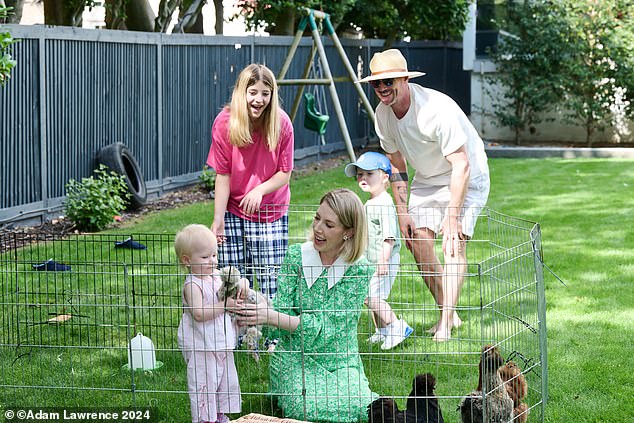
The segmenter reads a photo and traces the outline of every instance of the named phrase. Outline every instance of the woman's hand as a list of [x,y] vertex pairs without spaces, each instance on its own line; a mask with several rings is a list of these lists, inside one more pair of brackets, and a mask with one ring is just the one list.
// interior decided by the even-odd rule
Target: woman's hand
[[263,302],[259,304],[243,304],[239,310],[236,310],[238,324],[241,326],[262,325],[268,325],[270,315],[275,311],[269,308],[267,303]]
[[251,215],[255,214],[259,211],[263,196],[258,187],[256,187],[244,196],[239,205],[244,211],[246,215]]

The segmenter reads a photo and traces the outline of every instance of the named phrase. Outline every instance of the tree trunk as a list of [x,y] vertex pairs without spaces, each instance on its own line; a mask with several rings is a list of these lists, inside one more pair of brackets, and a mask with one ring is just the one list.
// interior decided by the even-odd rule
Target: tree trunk
[[105,17],[106,29],[112,29],[123,30],[127,29],[125,22],[125,6],[124,4],[125,0],[106,0],[105,3],[106,14]]
[[215,16],[215,32],[217,36],[223,34],[224,14],[223,0],[214,0]]
[[176,9],[182,6],[182,0],[161,0],[159,6],[159,10],[155,19],[154,32],[159,32],[166,33],[170,23],[173,14]]
[[185,2],[180,9],[180,18],[176,25],[174,26],[173,33],[196,33],[203,34],[202,8],[206,0],[190,0],[188,7]]
[[195,20],[193,22],[189,27],[184,28],[185,33],[198,34],[204,34],[204,18],[202,14],[203,13],[199,13]]
[[67,26],[82,26],[82,15],[84,8],[84,1],[71,1],[67,2],[55,0],[44,0],[44,16],[46,25]]
[[392,47],[396,40],[397,32],[393,30],[388,34],[388,35],[385,40],[383,46],[384,49],[388,49]]
[[127,16],[125,22],[128,30],[150,32],[154,32],[154,24],[155,16],[153,11],[147,0],[131,0],[125,2],[125,10]]
[[589,117],[586,121],[586,139],[587,147],[592,147],[592,136],[594,132],[594,121],[593,119]]
[[19,24],[21,20],[23,11],[24,0],[5,0],[4,2],[6,7],[12,7],[13,9],[9,15],[6,23],[15,24]]

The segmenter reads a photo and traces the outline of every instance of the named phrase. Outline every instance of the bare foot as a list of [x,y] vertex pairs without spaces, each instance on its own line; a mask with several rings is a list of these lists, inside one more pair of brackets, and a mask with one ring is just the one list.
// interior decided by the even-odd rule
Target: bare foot
[[451,329],[449,328],[446,329],[442,327],[440,327],[436,332],[433,337],[432,340],[436,342],[443,342],[447,341],[452,338],[451,337]]
[[[453,317],[453,323],[452,327],[456,328],[460,327],[463,323],[461,319],[459,317],[456,312],[454,312]],[[427,330],[427,333],[433,335],[438,331],[438,327],[441,321],[437,321],[431,328]]]

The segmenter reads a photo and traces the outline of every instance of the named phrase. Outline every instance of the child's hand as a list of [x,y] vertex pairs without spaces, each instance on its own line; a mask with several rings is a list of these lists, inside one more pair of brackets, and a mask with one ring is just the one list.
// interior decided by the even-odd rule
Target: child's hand
[[250,284],[247,278],[241,278],[239,282],[238,287],[237,298],[240,299],[245,299],[247,295],[250,288]]
[[256,187],[244,196],[239,205],[244,211],[246,215],[251,215],[255,214],[260,211],[260,207],[262,200],[263,195],[259,191]]
[[235,299],[231,297],[227,297],[225,301],[225,310],[228,311],[234,312],[242,307],[244,303],[241,299]]

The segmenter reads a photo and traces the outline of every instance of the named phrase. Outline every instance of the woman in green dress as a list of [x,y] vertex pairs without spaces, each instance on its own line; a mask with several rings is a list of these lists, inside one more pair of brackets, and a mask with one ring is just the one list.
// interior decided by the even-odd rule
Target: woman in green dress
[[327,193],[321,200],[313,221],[311,241],[290,246],[278,277],[278,290],[271,309],[264,306],[244,305],[240,312],[239,324],[263,324],[272,328],[268,338],[280,339],[270,360],[270,378],[271,390],[286,417],[310,421],[354,422],[367,420],[367,406],[379,396],[370,390],[358,349],[357,332],[358,321],[374,270],[363,255],[367,245],[367,228],[363,204],[356,194],[346,189],[338,189]]

